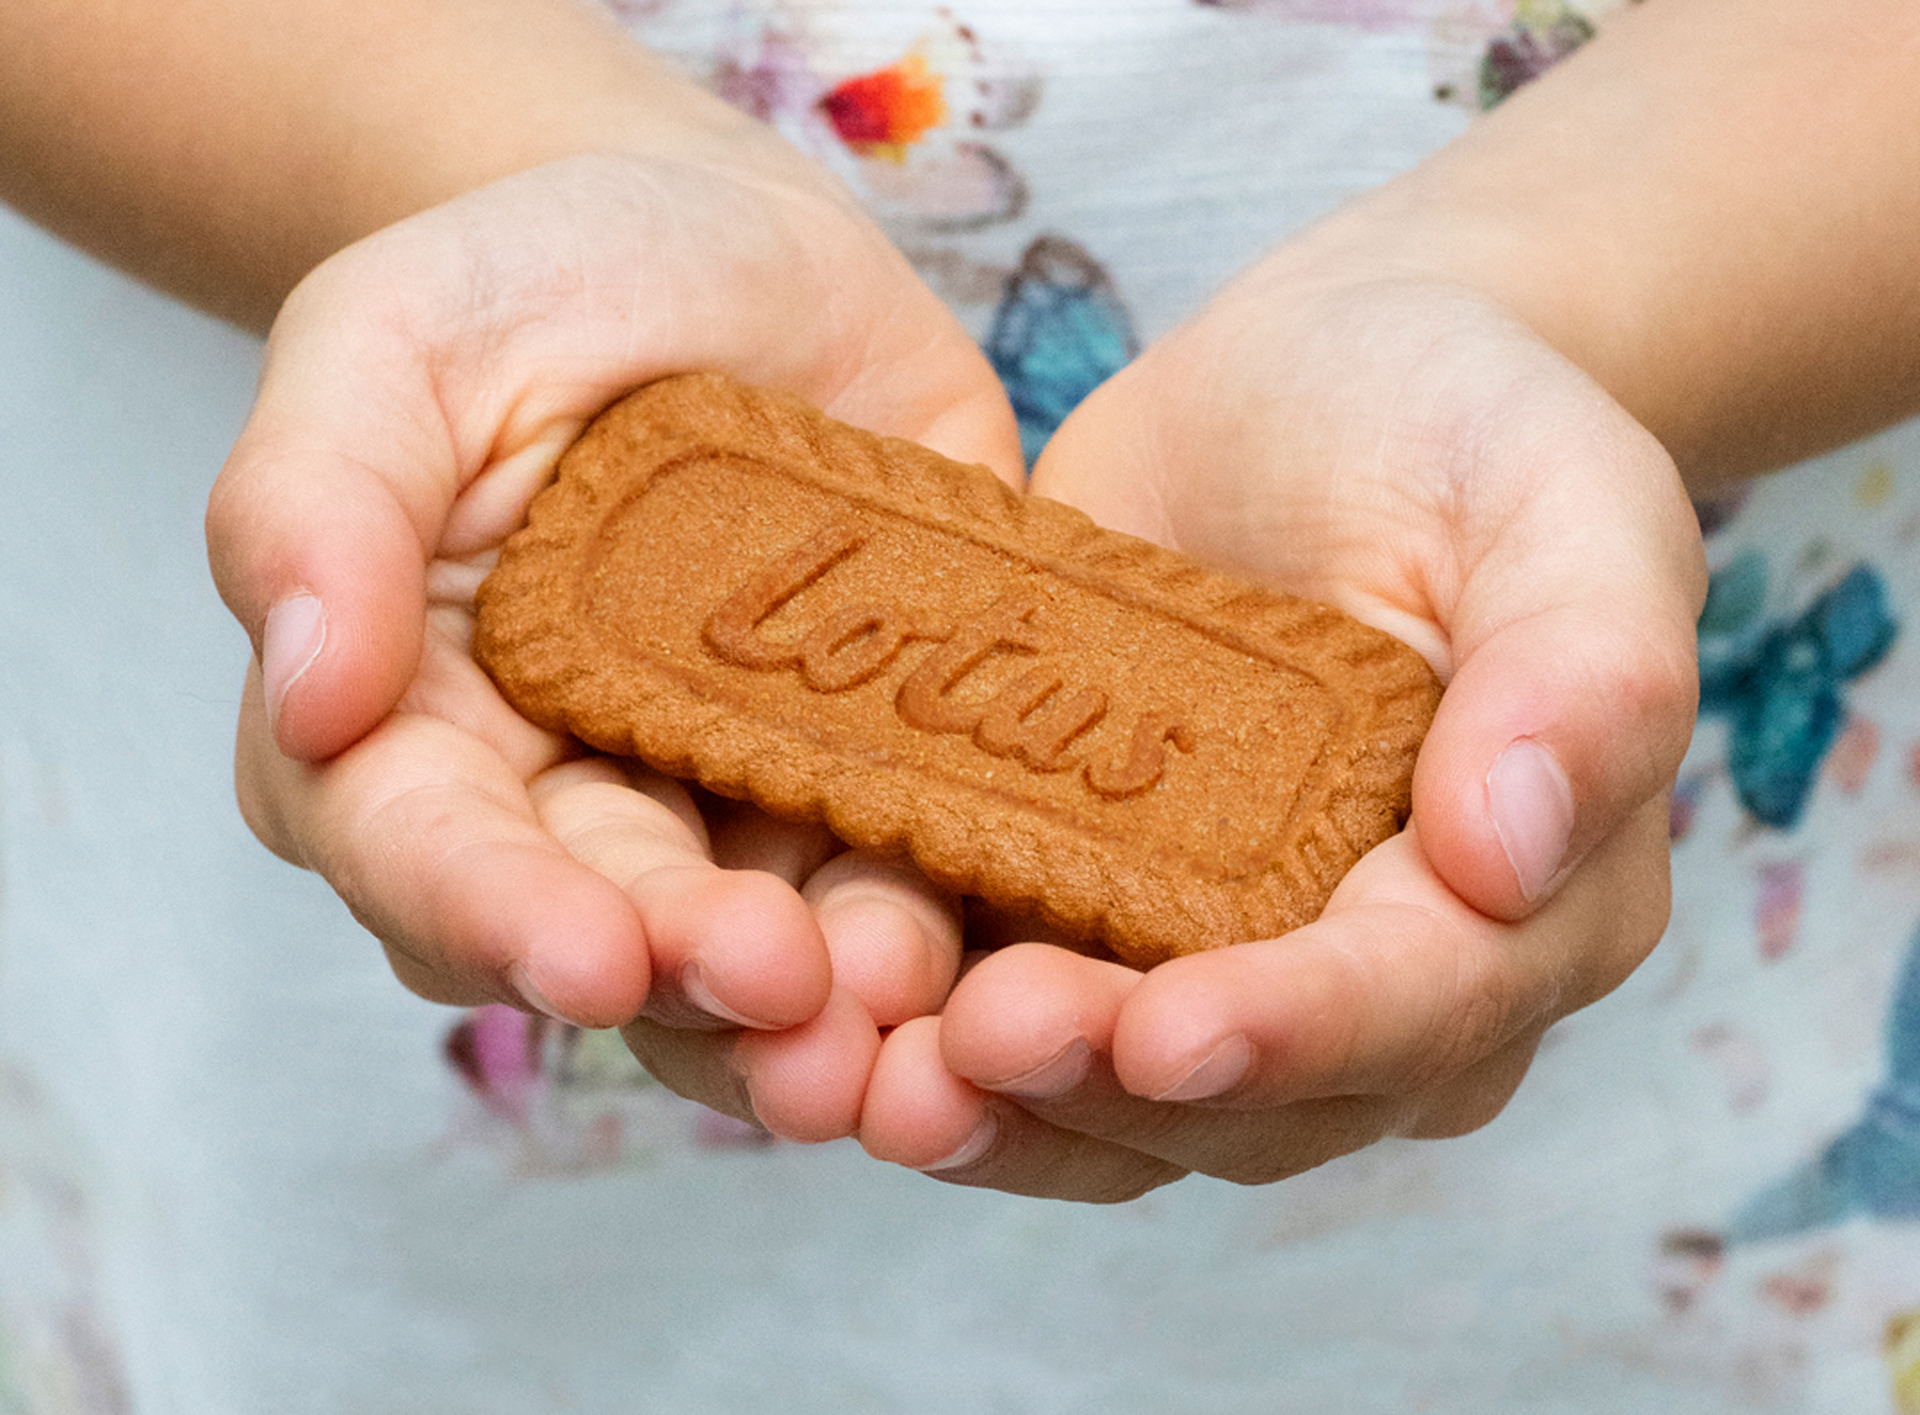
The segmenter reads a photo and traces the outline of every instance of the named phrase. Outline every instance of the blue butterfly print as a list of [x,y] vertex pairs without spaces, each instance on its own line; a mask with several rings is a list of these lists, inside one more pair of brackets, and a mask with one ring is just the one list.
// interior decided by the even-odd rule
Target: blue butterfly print
[[1736,1241],[1762,1241],[1834,1226],[1859,1213],[1885,1220],[1920,1220],[1920,933],[1915,931],[1894,993],[1886,1028],[1888,1078],[1869,1098],[1863,1116],[1814,1158],[1752,1198],[1735,1214],[1728,1236]]
[[1743,808],[1766,825],[1787,829],[1798,822],[1822,762],[1846,721],[1843,686],[1883,660],[1898,632],[1883,579],[1871,566],[1858,565],[1823,593],[1796,620],[1767,622],[1761,616],[1766,587],[1765,563],[1751,551],[1714,575],[1700,623],[1701,714],[1722,717],[1729,723],[1728,770]]
[[1007,282],[985,343],[985,351],[1005,386],[1019,423],[1023,451],[1030,466],[1060,423],[1092,390],[1131,360],[1139,349],[1132,322],[1106,271],[1079,245],[1059,236],[1042,236],[1031,243]]

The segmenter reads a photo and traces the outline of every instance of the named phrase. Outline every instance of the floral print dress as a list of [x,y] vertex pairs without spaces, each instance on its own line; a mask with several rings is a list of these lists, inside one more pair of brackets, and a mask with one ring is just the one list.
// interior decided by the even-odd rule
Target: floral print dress
[[[302,950],[304,1033],[355,1038],[312,1059],[269,1052],[276,1090],[258,1079],[257,1035],[215,1023],[154,1033],[180,1113],[222,1135],[215,1207],[186,1159],[130,1151],[114,1130],[30,1081],[80,1063],[53,1042],[0,1044],[0,1415],[111,1411],[1236,1412],[1920,1412],[1920,659],[1906,633],[1920,599],[1920,426],[1896,428],[1702,510],[1714,579],[1701,628],[1702,723],[1673,802],[1674,923],[1654,957],[1615,995],[1557,1027],[1508,1113],[1479,1134],[1439,1144],[1385,1144],[1265,1190],[1192,1180],[1113,1211],[954,1191],[868,1162],[852,1146],[782,1146],[671,1097],[637,1069],[618,1042],[493,1007],[454,1015],[403,998],[348,924],[229,839],[193,855],[215,899],[237,878],[274,899],[227,911],[332,944]],[[1284,234],[1417,161],[1607,26],[1613,0],[607,0],[629,29],[845,179],[979,339],[1009,389],[1030,456],[1085,394]],[[23,900],[3,941],[18,955],[44,870],[17,827],[44,807],[29,733],[0,738],[0,863]],[[138,1251],[177,1283],[126,1280],[128,1229],[171,1235]],[[197,1298],[186,1273],[213,1255],[227,1303]],[[0,948],[0,1024],[7,1012],[9,952]]]

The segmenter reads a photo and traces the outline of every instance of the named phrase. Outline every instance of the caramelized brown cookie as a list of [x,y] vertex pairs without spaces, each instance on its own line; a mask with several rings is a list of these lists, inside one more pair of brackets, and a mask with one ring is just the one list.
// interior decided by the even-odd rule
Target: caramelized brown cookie
[[795,399],[704,374],[656,382],[607,410],[568,452],[480,592],[476,655],[528,718],[782,815],[823,820],[848,843],[907,854],[934,880],[997,904],[1030,911],[1137,964],[1284,931],[1315,918],[1346,869],[1406,821],[1413,761],[1440,694],[1427,663],[1403,644],[1332,609],[1235,580],[1139,539],[1102,529],[1073,508],[1011,491],[989,472],[837,423]]

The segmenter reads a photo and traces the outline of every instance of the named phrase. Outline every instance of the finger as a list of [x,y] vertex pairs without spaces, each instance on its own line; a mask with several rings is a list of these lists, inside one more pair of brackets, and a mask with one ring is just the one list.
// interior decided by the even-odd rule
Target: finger
[[[1019,1134],[1031,1136],[1033,1118],[1058,1131],[1107,1142],[1121,1151],[1181,1171],[1197,1171],[1242,1183],[1267,1182],[1299,1173],[1395,1132],[1414,1113],[1411,1097],[1339,1097],[1223,1112],[1137,1096],[1120,1086],[1109,1058],[1125,1003],[1144,980],[1135,970],[1042,945],[1018,945],[985,961],[961,982],[941,1019],[941,1060],[958,1081],[1018,1103]],[[1033,1166],[1033,1155],[994,1155],[1003,1177],[1009,1166]],[[1055,1138],[1047,1153],[1065,1143]]]
[[877,1025],[887,1028],[938,1010],[954,984],[963,950],[960,902],[907,865],[859,851],[844,851],[812,874],[801,893],[815,913],[826,942],[836,984],[858,997]]
[[573,857],[616,884],[632,902],[645,930],[655,981],[647,1010],[655,1019],[682,1026],[791,1027],[815,1017],[826,1004],[831,986],[831,965],[819,928],[798,893],[772,874],[720,869],[708,859],[706,841],[691,801],[679,784],[642,769],[624,769],[603,758],[562,764],[536,778],[529,788],[540,822]]
[[[279,749],[297,760],[322,761],[356,740],[395,706],[412,681],[421,657],[430,564],[448,545],[456,501],[491,460],[507,464],[527,492],[568,431],[557,421],[496,444],[480,425],[499,413],[473,388],[466,418],[453,420],[435,379],[440,359],[460,363],[458,349],[428,349],[400,329],[422,314],[396,307],[397,297],[366,272],[378,264],[377,245],[331,262],[289,301],[271,338],[257,403],[210,496],[206,524],[210,563],[220,595],[248,633],[260,664],[269,725]],[[360,282],[385,291],[387,299],[355,299]],[[486,541],[460,546],[468,554]]]
[[945,1182],[1033,1196],[1093,1202],[1124,1202],[1181,1177],[1184,1169],[1086,1134],[1051,1126],[1017,1105],[989,1095],[950,1074],[941,1059],[940,1020],[928,1016],[907,1023],[888,1034],[868,1087],[859,1133],[862,1144],[874,1157],[915,1168]]
[[714,863],[726,869],[765,870],[800,888],[825,938],[835,986],[850,988],[879,1026],[887,1027],[938,1008],[955,980],[961,949],[960,901],[904,863],[847,848],[822,825],[777,820],[753,807],[700,794]]
[[1512,1094],[1544,1026],[1616,986],[1658,939],[1667,911],[1663,861],[1664,816],[1651,807],[1604,846],[1552,903],[1522,925],[1500,924],[1462,905],[1426,865],[1416,836],[1401,836],[1366,857],[1320,921],[1285,937],[1173,960],[1145,974],[1044,946],[1011,947],[979,963],[958,984],[941,1017],[942,1057],[954,1077],[1014,1100],[1050,1122],[1221,1177],[1259,1181],[1298,1171],[1388,1134],[1449,1134],[1485,1123]]
[[1047,944],[1027,943],[1008,946],[979,961],[958,983],[943,1012],[941,1033],[944,1061],[954,1074],[981,1088],[1025,1101],[1054,1099],[1080,1087],[1088,1079],[1097,1058],[1109,1052],[1121,1008],[1145,975],[1120,963],[1085,956]]
[[850,990],[836,987],[818,1014],[799,1025],[780,1031],[742,1033],[735,1044],[734,1060],[756,1117],[772,1133],[799,1142],[816,1143],[850,1136],[858,1126],[869,1079],[882,1045],[881,1034],[867,1010]]
[[431,1000],[463,1005],[502,1000],[585,1026],[611,1026],[633,1016],[646,1001],[650,977],[645,936],[634,908],[613,884],[569,857],[539,823],[519,779],[499,756],[462,731],[433,717],[409,713],[392,715],[347,752],[317,768],[274,754],[269,741],[242,728],[243,806],[257,832],[284,856],[327,877],[359,921],[382,941],[403,983]]
[[633,1054],[650,1073],[676,1093],[789,1140],[816,1143],[849,1136],[857,1125],[882,1037],[856,999],[837,989],[824,1008],[810,1020],[784,1031],[697,1031],[642,1016],[623,1027],[622,1034]]
[[1057,1127],[1102,1138],[1196,1172],[1242,1184],[1266,1184],[1289,1178],[1393,1136],[1428,1139],[1457,1137],[1485,1125],[1501,1112],[1524,1078],[1539,1041],[1536,1032],[1519,1039],[1428,1091],[1386,1095],[1332,1096],[1259,1109],[1231,1111],[1143,1099],[1121,1089],[1109,1068],[1097,1059],[1084,1083],[1057,1097],[1022,1102],[1035,1116]]
[[253,642],[254,660],[262,665],[267,728],[282,752],[298,760],[318,762],[344,749],[393,708],[411,680],[422,653],[426,605],[424,540],[437,526],[418,522],[383,479],[355,465],[331,465],[242,438],[214,490],[206,517],[209,552],[216,585]]
[[[1463,905],[1426,863],[1417,829],[1369,853],[1346,881],[1321,919],[1289,935],[1172,961],[1150,972],[1126,996],[1113,1026],[1114,1069],[1127,1090],[1140,1096],[1230,1107],[1259,1107],[1330,1095],[1423,1093],[1613,989],[1643,960],[1663,931],[1669,906],[1663,805],[1656,801],[1601,846],[1549,904],[1521,924],[1503,924]],[[970,1007],[1000,1005],[1003,996],[969,999]],[[964,1037],[963,1022],[950,1004],[951,1031]]]
[[1266,1184],[1289,1178],[1403,1132],[1418,1107],[1416,1097],[1343,1096],[1298,1102],[1268,1109],[1226,1112],[1144,1100],[1121,1089],[1102,1058],[1082,1084],[1059,1098],[1023,1102],[1025,1110],[1054,1128],[1104,1141],[1180,1169],[1243,1184]]
[[1255,1110],[1228,1111],[1143,1099],[1122,1090],[1104,1059],[1096,1055],[1084,1079],[1061,1095],[1020,1101],[1020,1113],[1057,1131],[1099,1141],[1145,1160],[1242,1184],[1265,1184],[1291,1177],[1395,1135],[1457,1135],[1492,1118],[1509,1097],[1523,1072],[1503,1053],[1427,1095],[1335,1096]]

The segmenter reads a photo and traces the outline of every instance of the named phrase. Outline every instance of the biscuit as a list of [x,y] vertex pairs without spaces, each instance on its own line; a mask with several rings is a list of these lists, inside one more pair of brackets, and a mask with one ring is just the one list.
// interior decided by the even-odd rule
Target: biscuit
[[1314,919],[1348,867],[1407,820],[1413,761],[1440,694],[1426,661],[1401,643],[1330,608],[1233,579],[923,448],[836,423],[797,399],[704,374],[663,379],[614,404],[571,447],[479,592],[475,653],[511,702],[531,720],[782,816],[822,821],[849,844],[909,856],[933,880],[1105,946],[1134,965],[1282,932]]

